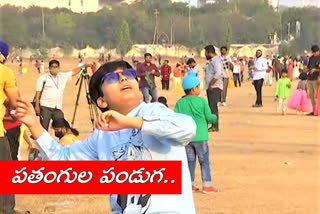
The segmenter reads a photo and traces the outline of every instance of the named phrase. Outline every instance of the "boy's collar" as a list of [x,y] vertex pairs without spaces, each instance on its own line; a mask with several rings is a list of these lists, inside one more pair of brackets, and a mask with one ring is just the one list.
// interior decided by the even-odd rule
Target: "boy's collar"
[[130,111],[127,115],[127,116],[131,116],[132,117],[136,116],[141,107],[144,107],[142,106],[146,105],[146,103],[142,101],[140,101],[139,105]]

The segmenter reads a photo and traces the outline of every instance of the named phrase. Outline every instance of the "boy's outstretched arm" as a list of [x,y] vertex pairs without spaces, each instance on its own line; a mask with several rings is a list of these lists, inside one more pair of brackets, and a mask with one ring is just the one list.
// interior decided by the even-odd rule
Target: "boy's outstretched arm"
[[16,115],[29,129],[33,137],[37,140],[37,144],[42,154],[50,160],[98,160],[97,149],[97,144],[98,132],[90,136],[84,141],[75,142],[69,147],[61,146],[57,141],[52,138],[48,132],[44,130],[36,116],[35,112],[32,105],[28,102],[20,100],[17,101]]
[[160,142],[167,143],[186,145],[191,142],[196,132],[196,125],[193,119],[189,116],[182,114],[176,113],[170,109],[167,108],[161,105],[157,105],[154,109],[143,116],[143,123],[141,131],[145,134],[152,135],[160,141]]
[[101,114],[99,118],[97,126],[100,130],[111,131],[115,131],[121,129],[131,128],[140,129],[144,134],[153,136],[161,142],[166,143],[185,145],[189,143],[193,138],[196,131],[196,127],[195,123],[192,118],[186,115],[182,114],[175,113],[171,110],[161,105],[157,105],[156,107],[153,107],[152,111],[145,112],[142,117],[136,117],[126,116],[119,113],[115,111],[110,110]]

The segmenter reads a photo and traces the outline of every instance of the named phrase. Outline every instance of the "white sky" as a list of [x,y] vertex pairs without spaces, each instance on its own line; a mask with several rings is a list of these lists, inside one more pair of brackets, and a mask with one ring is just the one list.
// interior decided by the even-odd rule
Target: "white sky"
[[[300,6],[300,5],[303,1],[307,2],[311,1],[310,2],[314,1],[312,2],[320,1],[320,0],[280,0],[280,5],[290,6],[294,7],[292,6]],[[191,3],[195,5],[197,2],[197,0],[191,0]],[[181,2],[186,2],[186,3],[190,0],[181,0]]]

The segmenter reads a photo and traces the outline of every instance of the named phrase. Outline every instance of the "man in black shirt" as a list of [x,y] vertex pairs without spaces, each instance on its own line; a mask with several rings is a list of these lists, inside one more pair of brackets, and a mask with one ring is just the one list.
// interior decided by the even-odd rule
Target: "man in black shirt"
[[319,46],[317,45],[313,45],[311,49],[313,55],[310,57],[308,65],[308,79],[307,83],[308,89],[308,93],[309,97],[311,100],[313,108],[315,107],[315,95],[318,89],[317,80],[318,77],[320,72],[320,57]]

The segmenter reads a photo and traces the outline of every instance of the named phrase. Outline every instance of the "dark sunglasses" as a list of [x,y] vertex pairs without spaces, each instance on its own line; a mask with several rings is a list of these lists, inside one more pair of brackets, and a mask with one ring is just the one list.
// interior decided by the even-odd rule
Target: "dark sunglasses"
[[121,72],[111,72],[104,75],[101,80],[101,84],[105,82],[109,83],[113,83],[118,82],[120,78],[120,73],[128,79],[135,79],[137,76],[136,70],[131,68],[129,69],[125,69]]

